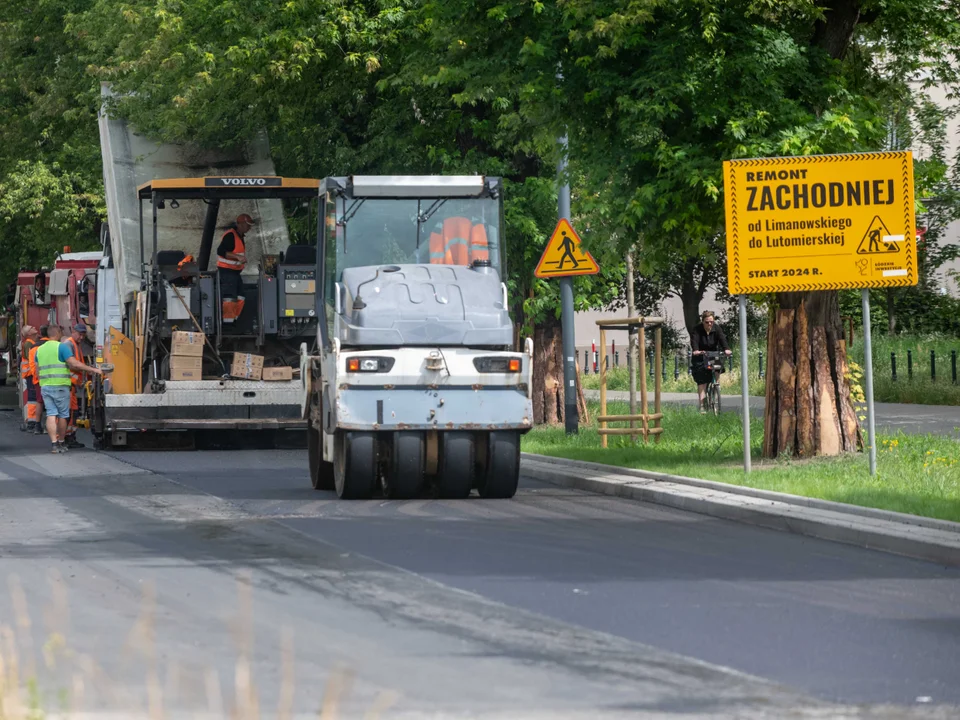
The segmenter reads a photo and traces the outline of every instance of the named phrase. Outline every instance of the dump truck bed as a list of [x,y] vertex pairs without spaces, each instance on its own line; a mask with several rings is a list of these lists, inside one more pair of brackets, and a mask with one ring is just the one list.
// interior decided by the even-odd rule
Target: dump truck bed
[[[267,134],[261,133],[243,147],[232,151],[212,151],[184,145],[154,142],[134,132],[125,121],[110,117],[102,109],[98,115],[111,250],[117,274],[118,291],[122,302],[129,302],[141,283],[140,202],[137,197],[137,187],[154,179],[185,178],[226,175],[230,176],[275,175]],[[223,232],[240,213],[248,213],[259,221],[246,237],[247,273],[254,279],[261,254],[278,254],[289,246],[289,235],[280,199],[225,200],[220,206],[218,226],[214,239],[214,251]],[[177,213],[165,212],[158,215],[158,250],[180,250],[195,257],[199,254],[206,206],[199,200],[183,200]],[[153,241],[148,232],[145,238],[145,262],[150,264]],[[143,201],[143,212],[148,219],[153,212],[149,201]],[[102,85],[102,96],[106,100],[112,96],[108,86]]]

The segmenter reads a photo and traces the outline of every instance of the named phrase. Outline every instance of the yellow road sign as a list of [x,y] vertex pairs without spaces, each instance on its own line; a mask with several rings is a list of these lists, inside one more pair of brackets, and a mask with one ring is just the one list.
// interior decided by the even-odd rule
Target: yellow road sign
[[566,219],[561,219],[558,223],[547,244],[535,271],[536,277],[547,278],[598,274],[599,266],[591,255],[581,247],[581,240],[572,226]]
[[911,152],[868,153],[724,161],[724,176],[729,292],[734,295],[760,293],[917,285],[917,272],[913,164]]

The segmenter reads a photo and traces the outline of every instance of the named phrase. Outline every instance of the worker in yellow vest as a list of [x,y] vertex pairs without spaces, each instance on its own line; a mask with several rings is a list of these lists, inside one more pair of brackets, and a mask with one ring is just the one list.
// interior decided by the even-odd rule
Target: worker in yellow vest
[[47,416],[46,429],[51,441],[51,452],[55,454],[67,451],[64,441],[68,420],[70,416],[71,371],[103,375],[100,370],[77,361],[69,345],[61,342],[64,333],[59,326],[51,325],[48,330],[49,340],[36,349],[36,367],[41,393]]

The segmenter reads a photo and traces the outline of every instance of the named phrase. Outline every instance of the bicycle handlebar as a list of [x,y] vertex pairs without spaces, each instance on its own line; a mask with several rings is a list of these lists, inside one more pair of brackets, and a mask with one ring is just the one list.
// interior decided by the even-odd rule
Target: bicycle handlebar
[[704,351],[703,355],[707,369],[712,370],[717,369],[724,370],[724,365],[723,361],[725,356],[725,352],[708,351]]

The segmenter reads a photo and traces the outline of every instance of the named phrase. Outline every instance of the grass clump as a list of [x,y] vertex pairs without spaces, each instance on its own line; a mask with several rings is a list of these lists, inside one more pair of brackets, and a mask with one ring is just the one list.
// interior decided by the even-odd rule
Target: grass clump
[[[626,437],[609,436],[609,448],[602,450],[596,423],[582,427],[578,436],[568,437],[561,427],[537,427],[522,441],[525,452],[686,476],[960,522],[960,428],[954,428],[950,436],[878,434],[877,476],[870,478],[866,453],[830,458],[761,460],[763,418],[753,417],[751,424],[753,472],[746,476],[742,469],[743,448],[741,419],[738,414],[700,415],[695,409],[668,404],[664,406],[663,434],[659,443],[638,441],[634,447]],[[608,403],[608,414],[626,414],[629,408],[623,403]],[[598,404],[590,403],[591,417],[598,415]]]

